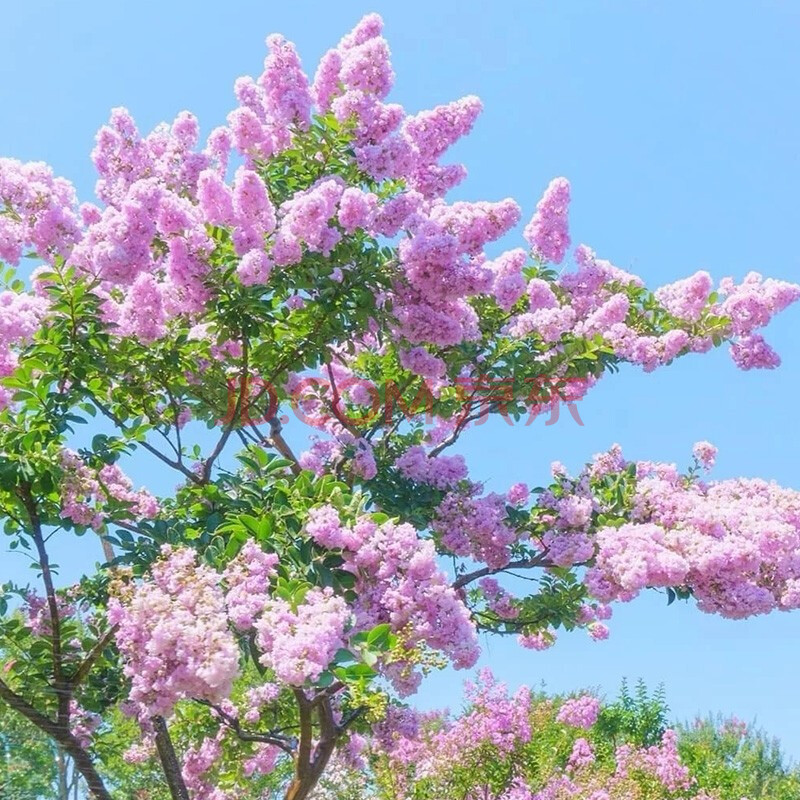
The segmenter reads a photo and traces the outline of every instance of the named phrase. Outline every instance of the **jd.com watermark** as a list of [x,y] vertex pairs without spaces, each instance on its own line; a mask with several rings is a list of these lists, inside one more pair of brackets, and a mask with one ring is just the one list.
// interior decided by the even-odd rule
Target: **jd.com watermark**
[[[298,421],[315,428],[320,428],[333,419],[356,427],[397,424],[398,414],[406,420],[417,419],[424,414],[426,423],[432,424],[437,401],[429,387],[423,383],[412,399],[406,399],[407,387],[390,380],[379,386],[363,378],[348,377],[340,382],[310,375],[297,381],[288,393],[290,407]],[[457,379],[455,384],[456,421],[460,425],[483,425],[492,413],[501,416],[508,425],[516,424],[508,409],[517,407],[521,398],[528,412],[526,427],[544,413],[549,412],[548,427],[559,420],[561,403],[565,404],[570,414],[578,425],[584,426],[575,404],[585,393],[585,380],[581,378],[556,378],[545,376],[526,378],[521,382],[514,379],[481,376]],[[257,376],[250,376],[245,379],[231,378],[227,384],[227,414],[218,424],[229,424],[236,417],[241,425],[269,423],[275,419],[279,406],[278,395],[273,384]],[[346,406],[341,399],[348,396],[358,411]],[[289,416],[281,416],[280,423],[287,424]],[[525,388],[520,396],[520,382]]]

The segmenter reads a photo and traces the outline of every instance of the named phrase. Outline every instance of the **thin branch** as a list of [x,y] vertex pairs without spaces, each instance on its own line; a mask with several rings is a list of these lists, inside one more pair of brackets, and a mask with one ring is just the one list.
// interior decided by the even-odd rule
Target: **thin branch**
[[344,732],[347,728],[367,711],[366,706],[359,706],[352,711],[341,720],[336,727],[338,732],[340,733]]
[[249,343],[246,337],[242,340],[242,367],[240,377],[240,388],[233,413],[214,449],[205,461],[202,476],[200,483],[205,483],[209,481],[214,462],[221,453],[239,420],[245,393],[249,391],[248,378]]
[[17,490],[29,518],[32,537],[36,548],[45,589],[51,624],[51,641],[53,661],[53,686],[58,702],[58,713],[57,717],[59,724],[67,726],[69,722],[71,690],[63,675],[61,629],[58,602],[52,576],[52,572],[43,536],[42,526],[36,502],[33,497],[30,484],[24,483]]
[[270,436],[267,441],[285,458],[293,463],[291,467],[294,474],[300,474],[302,471],[298,459],[282,435],[282,422],[275,416],[268,420],[270,427]]
[[[176,445],[173,445],[173,448],[176,452],[177,458],[179,462],[182,462],[182,452],[183,450],[182,441],[179,423],[180,413],[180,409],[168,385],[165,382],[164,386],[173,414],[176,439]],[[168,440],[172,445],[171,440]]]
[[68,682],[73,687],[79,686],[87,676],[99,657],[112,640],[117,630],[118,625],[114,625],[105,632],[95,644],[80,665],[78,669]]
[[[201,483],[200,478],[196,475],[180,461],[174,461],[145,440],[135,442],[164,463],[183,474],[194,483]],[[84,387],[84,390],[101,412],[118,427],[123,434],[128,435],[128,430],[123,421],[118,417],[89,390]]]
[[509,563],[503,567],[497,568],[485,567],[466,574],[460,577],[452,583],[452,588],[459,589],[479,578],[500,573],[512,569],[527,569],[539,567],[544,568],[554,566],[551,562],[547,560],[545,553],[530,559],[524,559]]
[[361,438],[361,433],[355,426],[341,411],[341,398],[332,369],[331,363],[327,361],[326,366],[332,390],[333,398],[332,396],[331,410],[336,418],[342,426],[357,438]]
[[299,708],[300,724],[300,738],[296,761],[296,778],[301,779],[305,776],[306,770],[310,767],[313,732],[312,726],[311,707],[309,702],[301,689],[295,689],[294,694]]
[[247,742],[256,742],[270,744],[279,748],[289,755],[294,755],[296,740],[292,737],[282,736],[275,732],[262,733],[258,732],[250,732],[242,730],[239,720],[208,701],[195,698],[195,702],[211,708],[220,718],[237,736],[241,740]]
[[116,557],[113,547],[104,534],[97,533],[100,540],[103,551],[104,558],[105,558],[107,563],[111,563]]
[[[451,434],[438,445],[431,450],[428,457],[434,457],[455,443],[463,432],[467,425],[471,422],[479,419],[493,412],[499,406],[496,404],[490,404],[488,408],[479,407],[479,412],[463,416],[459,421]],[[465,407],[472,407],[473,403],[472,397]]]

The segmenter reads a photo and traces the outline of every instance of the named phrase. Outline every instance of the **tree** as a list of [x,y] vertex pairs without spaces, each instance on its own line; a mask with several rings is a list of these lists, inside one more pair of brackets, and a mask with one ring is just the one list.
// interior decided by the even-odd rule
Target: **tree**
[[779,745],[735,718],[699,720],[692,726],[668,726],[668,710],[661,690],[650,696],[641,681],[632,694],[624,684],[619,699],[607,704],[591,693],[554,697],[522,687],[512,694],[485,669],[467,689],[467,706],[456,716],[440,711],[420,713],[409,708],[393,710],[397,718],[377,727],[372,738],[342,752],[314,795],[319,800],[345,800],[368,797],[377,800],[427,800],[440,797],[490,800],[667,800],[694,796],[706,800],[740,800],[744,797],[782,800],[797,796],[798,769],[787,767]]
[[738,800],[743,797],[759,800],[790,800],[800,793],[800,771],[796,766],[790,766],[777,741],[735,717],[724,719],[716,718],[698,719],[690,726],[682,726],[680,748],[682,758],[702,786],[715,788],[723,800]]
[[[552,645],[558,629],[582,628],[602,640],[613,602],[632,600],[643,588],[662,588],[671,600],[694,597],[702,610],[736,618],[800,605],[798,493],[756,480],[706,482],[716,450],[699,442],[688,472],[663,464],[627,461],[616,446],[574,476],[556,466],[551,486],[488,494],[449,447],[490,414],[526,422],[573,405],[603,376],[627,361],[649,370],[727,342],[739,368],[776,367],[779,359],[757,331],[800,296],[800,287],[751,273],[739,284],[700,273],[654,291],[580,244],[571,253],[577,269],[556,273],[570,248],[567,180],[553,180],[523,233],[528,244],[488,260],[483,249],[516,226],[522,213],[514,201],[447,203],[443,196],[465,176],[464,167],[439,163],[448,148],[471,129],[481,106],[473,96],[411,116],[386,100],[393,76],[379,18],[371,14],[326,55],[309,85],[292,44],[271,35],[263,75],[236,81],[237,106],[199,151],[197,120],[188,113],[142,137],[126,110],[116,108],[93,149],[99,205],[78,204],[71,186],[42,165],[0,160],[0,256],[9,266],[0,304],[0,508],[11,547],[31,553],[44,593],[15,585],[23,617],[5,616],[0,634],[13,655],[1,671],[0,701],[48,736],[72,760],[94,798],[106,800],[117,790],[104,775],[106,716],[117,705],[140,724],[143,741],[126,755],[136,763],[158,762],[172,798],[230,798],[246,783],[253,792],[281,791],[288,800],[308,798],[335,753],[385,721],[398,699],[413,693],[426,671],[448,664],[464,669],[476,663],[479,631],[517,636],[523,647],[539,649]],[[77,586],[58,589],[48,554],[50,536],[80,536],[91,530],[101,537],[107,562]],[[171,493],[134,489],[122,467],[143,458],[183,482]],[[283,434],[282,414],[290,409],[319,435],[311,449],[299,455]],[[30,291],[14,270],[25,255],[34,260]],[[534,578],[518,596],[510,574]],[[94,437],[79,432],[92,419]]]

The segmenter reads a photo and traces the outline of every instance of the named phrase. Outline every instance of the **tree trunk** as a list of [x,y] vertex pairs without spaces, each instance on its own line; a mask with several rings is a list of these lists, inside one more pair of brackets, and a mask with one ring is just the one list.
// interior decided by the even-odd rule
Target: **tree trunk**
[[90,794],[97,800],[113,800],[87,751],[81,747],[77,739],[65,728],[39,712],[24,699],[13,691],[0,678],[0,699],[6,702],[14,711],[18,712],[55,741],[73,760],[74,764],[85,780]]
[[152,718],[156,733],[155,741],[157,750],[170,791],[173,800],[189,800],[189,794],[182,775],[181,768],[170,737],[166,722],[163,717],[157,716]]

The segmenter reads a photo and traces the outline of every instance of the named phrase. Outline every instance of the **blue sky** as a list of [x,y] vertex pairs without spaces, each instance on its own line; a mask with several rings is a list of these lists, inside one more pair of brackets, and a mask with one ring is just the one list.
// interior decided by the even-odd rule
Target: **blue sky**
[[[232,83],[239,74],[260,74],[264,35],[278,30],[297,43],[307,71],[313,72],[318,57],[369,10],[383,14],[397,77],[393,98],[412,112],[474,92],[486,107],[471,137],[456,148],[471,173],[457,195],[474,199],[515,197],[529,216],[549,179],[563,174],[573,182],[572,237],[655,286],[702,269],[739,278],[752,268],[784,279],[800,279],[800,255],[791,232],[800,230],[800,110],[800,4],[768,0],[759,3],[631,2],[383,2],[307,3],[230,2],[223,8],[193,2],[75,3],[36,0],[5,5],[0,33],[0,154],[50,163],[89,199],[95,178],[88,155],[95,132],[115,105],[126,105],[144,130],[186,108],[196,113],[206,133],[233,107]],[[767,336],[785,359],[776,372],[738,372],[724,351],[688,358],[651,376],[632,369],[606,379],[579,405],[583,428],[564,413],[556,425],[507,428],[502,422],[481,428],[462,448],[477,475],[499,490],[518,480],[542,482],[554,458],[576,469],[593,454],[618,441],[629,457],[687,462],[693,442],[707,438],[721,448],[715,477],[762,476],[800,489],[795,399],[800,388],[799,308],[792,308],[771,325]],[[485,660],[503,680],[563,690],[594,686],[613,695],[622,677],[665,683],[674,716],[683,719],[709,711],[725,711],[756,722],[782,739],[789,754],[800,759],[800,705],[795,678],[800,649],[800,615],[779,614],[740,623],[713,618],[654,594],[616,610],[609,642],[593,643],[582,633],[563,635],[556,648],[541,654],[521,650],[509,642],[487,641]],[[65,580],[91,566],[99,552],[89,537],[56,543]],[[459,704],[461,675],[447,672],[430,678],[418,700],[423,705]],[[27,574],[19,558],[0,550],[0,580]],[[152,482],[153,471],[137,465],[134,476],[165,492],[172,480]]]

